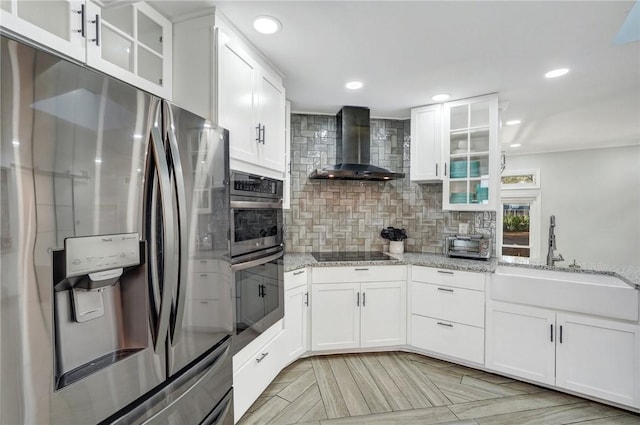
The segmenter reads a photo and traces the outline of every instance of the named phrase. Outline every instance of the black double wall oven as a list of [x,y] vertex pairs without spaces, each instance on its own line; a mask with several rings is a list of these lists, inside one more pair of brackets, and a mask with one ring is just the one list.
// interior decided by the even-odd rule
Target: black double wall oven
[[283,213],[282,209],[283,181],[236,171],[231,171],[230,206],[232,271],[234,276],[235,328],[232,351],[237,352],[284,316],[284,274],[283,261],[284,249],[283,244],[284,236]]

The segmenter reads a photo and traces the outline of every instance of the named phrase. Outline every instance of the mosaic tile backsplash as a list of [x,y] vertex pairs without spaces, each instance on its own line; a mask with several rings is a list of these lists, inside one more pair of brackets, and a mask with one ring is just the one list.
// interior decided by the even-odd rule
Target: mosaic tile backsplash
[[291,209],[285,211],[286,235],[286,252],[339,251],[388,251],[389,241],[380,237],[381,230],[386,227],[404,228],[408,235],[404,251],[442,254],[444,249],[444,237],[457,233],[459,223],[469,223],[469,232],[491,235],[495,244],[496,212],[455,212],[442,210],[442,183],[422,184],[411,183],[409,178],[410,156],[410,120],[371,119],[371,164],[407,174],[404,179],[385,182],[355,181],[309,180],[308,176],[314,169],[336,164],[335,144],[336,120],[334,116],[291,114]]

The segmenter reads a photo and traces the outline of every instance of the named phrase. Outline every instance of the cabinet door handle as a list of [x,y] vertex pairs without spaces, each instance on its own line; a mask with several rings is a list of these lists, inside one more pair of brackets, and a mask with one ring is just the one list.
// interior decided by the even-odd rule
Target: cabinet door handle
[[559,330],[559,343],[562,344],[563,342],[563,327],[564,326],[560,325]]
[[266,126],[264,125],[262,125],[261,133],[262,133],[261,142],[264,146],[265,142],[265,132]]
[[447,274],[452,275],[455,273],[451,271],[438,270],[437,273],[443,274]]
[[96,46],[100,46],[100,16],[101,15],[97,14],[95,15],[95,19],[90,22],[95,24],[95,29],[96,33],[95,34],[95,38],[91,40],[91,41],[95,42]]
[[203,278],[209,276],[206,274],[200,274],[200,278],[201,276]]
[[357,305],[359,308],[360,304],[360,294],[358,291],[357,296]]
[[435,163],[435,175],[438,176],[438,163]]
[[362,306],[365,307],[366,305],[366,294],[364,291],[362,294]]
[[265,357],[268,356],[269,352],[265,352],[261,354],[261,357],[256,359],[256,362],[259,363],[263,360],[264,360]]
[[261,126],[259,122],[258,125],[256,127],[256,139],[255,139],[258,144],[261,143],[261,138],[260,140],[261,132]]
[[80,7],[80,10],[79,10],[75,12],[81,16],[81,29],[76,31],[80,33],[83,38],[86,38],[86,31],[85,10],[85,6],[83,3]]
[[446,178],[447,174],[447,164],[445,161],[444,166],[444,175]]
[[305,300],[304,304],[307,306],[309,306],[309,293],[307,292],[305,292]]
[[442,326],[451,327],[452,329],[453,325],[454,324],[449,323],[441,322],[437,322],[437,324]]
[[454,290],[449,288],[444,288],[438,287],[437,290],[440,291],[452,293],[454,292]]
[[355,271],[367,271],[370,269],[366,268],[355,268]]
[[550,327],[550,341],[553,342],[554,340],[553,324],[551,324]]
[[299,275],[305,273],[305,272],[303,269],[302,271],[295,272],[293,273],[294,277],[295,275]]

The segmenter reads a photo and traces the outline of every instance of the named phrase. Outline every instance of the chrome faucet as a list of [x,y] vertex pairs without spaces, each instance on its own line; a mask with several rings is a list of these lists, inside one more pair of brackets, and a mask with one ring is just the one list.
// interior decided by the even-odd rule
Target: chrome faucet
[[556,225],[555,222],[555,216],[551,214],[550,218],[549,237],[548,245],[547,264],[549,266],[554,266],[556,261],[564,261],[564,257],[560,254],[556,257],[554,254],[557,248],[556,243],[556,238],[554,233],[554,229]]

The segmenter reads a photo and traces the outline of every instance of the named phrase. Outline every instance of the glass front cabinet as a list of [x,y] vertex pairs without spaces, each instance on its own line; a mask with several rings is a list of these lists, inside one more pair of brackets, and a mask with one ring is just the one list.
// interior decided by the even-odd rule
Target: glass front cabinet
[[3,30],[77,60],[108,74],[166,99],[171,99],[172,63],[172,23],[146,3],[126,1],[122,2],[98,2],[87,0],[0,0],[0,25]]
[[498,100],[497,93],[445,103],[413,108],[411,116],[411,162],[410,177],[412,181],[420,183],[443,182],[443,209],[459,211],[492,211],[497,209],[499,194],[499,165],[500,157],[498,135]]
[[499,192],[499,177],[498,108],[498,95],[487,95],[479,97],[446,103],[443,107],[443,142],[442,151],[444,163],[443,198],[443,210],[495,210],[498,204]]

